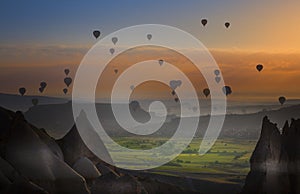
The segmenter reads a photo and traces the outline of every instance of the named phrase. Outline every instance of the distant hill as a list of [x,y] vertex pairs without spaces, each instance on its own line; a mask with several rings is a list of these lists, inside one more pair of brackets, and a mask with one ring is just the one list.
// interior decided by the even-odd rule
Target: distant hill
[[26,96],[28,95],[23,96],[12,94],[8,94],[0,93],[0,106],[8,109],[14,111],[20,110],[21,111],[27,111],[30,107],[34,106],[32,104],[32,99],[36,98],[37,100],[38,98],[39,102],[40,105],[45,104],[60,104],[65,103],[69,100],[65,98],[48,97],[44,96]]
[[[271,121],[277,123],[279,128],[283,128],[285,121],[289,120],[292,118],[300,118],[300,105],[293,105],[291,106],[284,106],[281,108],[276,110],[262,111],[256,113],[246,114],[230,114],[226,116],[220,137],[225,137],[243,138],[252,139],[258,139],[262,123],[262,118],[267,115]],[[198,136],[202,136],[206,128],[210,117],[206,116],[201,118],[201,122],[199,126]]]
[[[247,114],[227,114],[225,120],[220,136],[222,137],[235,138],[258,139],[261,126],[261,121],[264,116],[268,116],[271,121],[278,123],[279,128],[282,127],[285,121],[291,118],[300,118],[300,105],[291,105],[289,106],[284,106],[276,110],[261,111],[259,112]],[[62,104],[40,105],[30,108],[25,114],[26,119],[37,126],[46,129],[49,134],[55,138],[60,138],[66,134],[72,127],[74,123],[72,112],[72,106],[71,102]],[[97,103],[96,107],[100,121],[107,133],[112,136],[130,136],[132,135],[120,127],[114,118],[110,104],[101,103]],[[169,115],[166,121],[160,129],[151,136],[169,137],[173,135],[179,123],[180,118],[175,116]],[[147,122],[150,118],[150,114],[138,106],[137,110],[131,112],[136,120],[142,122]],[[195,136],[203,137],[209,121],[210,117],[209,115],[207,116],[201,116],[198,131]],[[125,103],[121,106],[127,106]]]
[[[32,107],[25,113],[25,118],[32,123],[37,126],[41,128],[45,128],[50,135],[55,138],[58,139],[62,137],[71,129],[74,124],[74,121],[72,109],[72,104],[70,100],[69,102],[62,104],[58,104],[40,105]],[[103,125],[104,129],[108,129],[107,131],[110,135],[114,135],[117,133],[123,135],[129,135],[129,132],[122,129],[114,118],[113,111],[112,113],[111,105],[106,103],[96,103],[96,109],[102,125]],[[139,105],[135,106],[130,106],[131,112],[135,119],[140,122],[147,122],[150,118],[150,114],[142,109]],[[129,105],[123,104],[119,104],[119,106],[127,106]]]

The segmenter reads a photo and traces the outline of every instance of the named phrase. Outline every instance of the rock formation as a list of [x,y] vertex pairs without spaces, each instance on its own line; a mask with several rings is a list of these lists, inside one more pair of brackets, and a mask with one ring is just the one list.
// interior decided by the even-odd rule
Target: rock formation
[[[14,113],[1,109],[2,122],[5,122],[2,129],[0,146],[1,156],[5,162],[2,161],[0,170],[14,186],[14,188],[9,187],[3,189],[13,190],[11,191],[18,190],[17,187],[29,189],[36,191],[42,190],[38,188],[40,187],[51,193],[89,193],[84,178],[81,176],[64,162],[59,155],[61,152],[58,145],[54,145],[55,141],[50,142],[51,138],[44,134],[42,130],[38,133],[36,133],[37,129],[26,122],[22,113],[20,112]],[[8,168],[6,166],[11,165],[10,173],[7,172]],[[48,140],[46,142],[42,141],[46,139]],[[13,178],[11,174],[15,174]]]
[[300,193],[300,123],[300,119],[296,120],[292,119],[291,126],[286,121],[281,134],[276,124],[271,123],[266,116],[263,120],[262,128],[260,138],[252,155],[250,161],[250,171],[246,179],[242,194],[254,193],[263,194],[267,193],[274,194],[278,193],[279,194],[291,193],[295,194]]
[[[180,187],[159,180],[147,181],[129,173],[118,174],[115,168],[105,163],[95,156],[87,147],[82,140],[75,124],[72,128],[62,139],[56,141],[46,133],[44,129],[39,129],[27,122],[21,112],[13,112],[0,107],[0,193],[10,194],[25,193],[35,194],[76,193],[92,194],[105,193],[129,193],[138,194],[171,193],[198,193],[189,190],[182,192],[183,191]],[[85,127],[90,127],[89,123],[85,123]],[[78,119],[86,119],[84,115]]]

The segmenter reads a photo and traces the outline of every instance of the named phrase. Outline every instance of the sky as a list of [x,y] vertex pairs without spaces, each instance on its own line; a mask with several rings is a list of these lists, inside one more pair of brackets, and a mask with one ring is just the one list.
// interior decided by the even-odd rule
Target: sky
[[[174,26],[190,33],[202,42],[210,51],[216,60],[223,74],[225,83],[232,86],[234,92],[230,98],[243,101],[255,100],[259,101],[277,99],[279,95],[284,95],[291,99],[300,98],[299,80],[300,68],[300,16],[299,11],[300,1],[295,0],[249,1],[243,0],[211,1],[189,0],[185,1],[175,0],[151,0],[140,1],[136,0],[100,1],[73,1],[69,0],[61,1],[55,0],[49,1],[27,0],[29,1],[1,0],[0,7],[0,93],[17,93],[19,87],[28,87],[28,94],[37,95],[40,81],[48,81],[48,88],[43,95],[62,96],[64,74],[62,69],[71,68],[70,76],[74,77],[76,69],[87,51],[97,42],[92,35],[92,30],[99,29],[102,37],[122,28],[134,25],[151,23]],[[265,68],[259,74],[254,67],[259,63],[263,64]],[[201,18],[206,18],[209,22],[204,28],[201,24]],[[231,24],[230,28],[226,29],[223,24],[228,20]]]

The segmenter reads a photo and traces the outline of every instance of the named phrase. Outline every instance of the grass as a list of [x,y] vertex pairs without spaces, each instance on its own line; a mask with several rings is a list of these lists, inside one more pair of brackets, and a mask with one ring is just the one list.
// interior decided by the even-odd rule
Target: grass
[[[185,174],[199,175],[199,177],[207,180],[222,181],[240,182],[240,180],[244,179],[249,170],[249,160],[257,141],[246,140],[226,139],[221,139],[217,140],[210,150],[205,154],[201,156],[198,153],[199,147],[201,142],[200,138],[195,138],[184,151],[170,162],[162,166],[152,170],[153,173],[180,175]],[[117,143],[125,147],[133,149],[150,149],[161,145],[167,141],[167,139],[161,138],[134,138],[130,137],[126,138],[126,137],[114,139]],[[155,157],[150,159],[155,161]],[[125,155],[121,157],[126,157]]]

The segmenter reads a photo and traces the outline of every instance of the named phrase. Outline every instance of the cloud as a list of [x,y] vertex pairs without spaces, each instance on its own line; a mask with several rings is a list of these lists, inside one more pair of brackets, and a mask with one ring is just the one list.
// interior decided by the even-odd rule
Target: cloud
[[[220,67],[226,84],[231,86],[234,94],[229,97],[235,99],[271,99],[283,94],[288,97],[299,98],[300,94],[299,88],[300,82],[299,76],[300,72],[300,53],[295,52],[285,53],[247,51],[236,49],[227,50],[215,49],[211,49],[210,51]],[[0,92],[13,92],[21,83],[31,87],[34,92],[35,88],[42,79],[48,80],[52,88],[48,95],[56,95],[57,90],[61,94],[61,90],[64,86],[61,80],[63,79],[63,69],[70,66],[73,74],[83,57],[88,50],[89,46],[48,45],[44,46],[36,45],[38,46],[0,46],[0,53],[1,60],[0,65]],[[147,59],[158,60],[162,58],[172,64],[175,64],[187,74],[194,82],[199,83],[196,87],[200,94],[206,84],[202,76],[198,73],[192,67],[188,60],[173,51],[157,47],[141,47],[127,51],[115,58],[107,69],[108,75],[102,79],[109,83],[112,80],[110,75],[115,67],[119,67],[119,74],[127,67],[138,61]],[[258,72],[255,68],[257,64],[264,64],[264,71]],[[191,50],[190,52],[197,53]],[[111,83],[106,85],[112,85]]]
[[79,63],[81,59],[88,50],[89,48],[86,46],[78,46],[76,47],[64,45],[42,45],[44,46],[38,45],[29,46],[23,45],[19,46],[15,45],[7,45],[9,46],[2,45],[0,48],[0,59],[1,57],[0,67],[9,66],[19,67],[24,66],[28,67],[31,66],[56,65],[59,63]]

